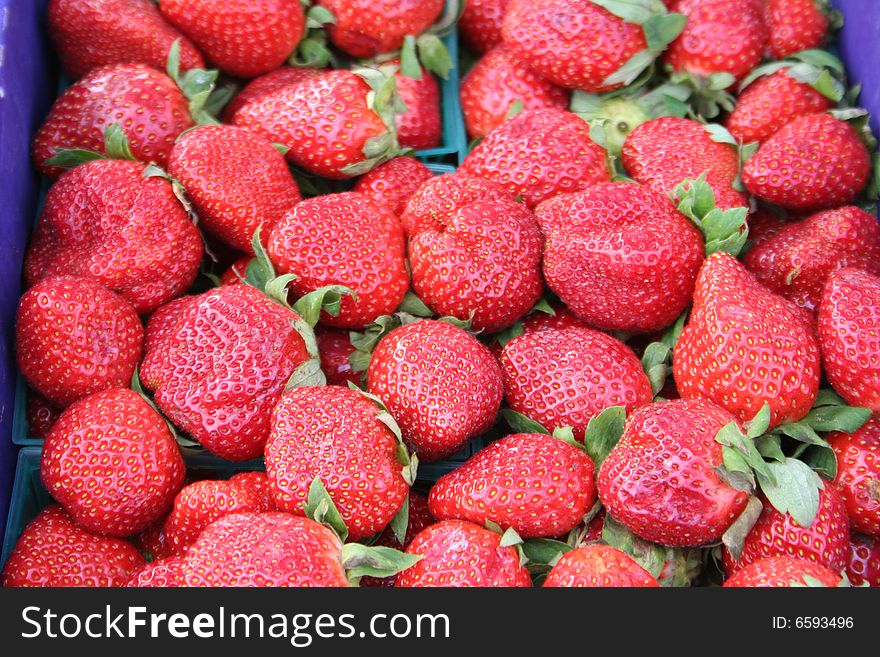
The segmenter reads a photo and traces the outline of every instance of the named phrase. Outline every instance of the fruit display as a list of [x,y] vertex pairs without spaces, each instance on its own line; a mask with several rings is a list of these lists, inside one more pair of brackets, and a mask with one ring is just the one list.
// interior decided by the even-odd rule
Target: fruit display
[[819,0],[260,0],[240,4],[195,0],[49,0],[44,23],[62,69],[60,92],[31,135],[30,172],[40,175],[45,192],[25,248],[12,344],[19,380],[14,441],[21,446],[0,574],[1,586],[224,587],[880,587],[880,157],[858,87],[836,55],[842,16]]

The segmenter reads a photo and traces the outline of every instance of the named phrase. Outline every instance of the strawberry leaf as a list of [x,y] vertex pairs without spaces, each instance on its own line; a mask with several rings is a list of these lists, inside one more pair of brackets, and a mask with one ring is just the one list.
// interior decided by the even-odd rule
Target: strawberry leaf
[[401,545],[405,545],[405,540],[409,522],[409,495],[406,496],[401,507],[396,514],[389,525],[396,539]]
[[755,445],[761,455],[766,459],[773,459],[777,461],[784,461],[786,457],[781,448],[781,440],[779,435],[773,434],[768,434],[758,437],[755,441]]
[[319,476],[316,476],[311,483],[308,494],[307,500],[303,505],[304,512],[307,517],[326,526],[335,532],[344,544],[348,536],[348,529],[339,511]]
[[623,434],[626,417],[625,406],[612,406],[604,410],[589,421],[584,438],[584,448],[591,458],[597,472],[608,455],[617,444]]
[[652,342],[646,348],[641,361],[642,367],[651,384],[653,395],[657,395],[664,386],[670,369],[672,354],[672,350],[669,345],[659,342]]
[[743,551],[746,538],[758,519],[763,508],[762,503],[755,497],[750,497],[746,507],[740,515],[728,528],[722,536],[722,542],[728,549],[734,561],[739,561]]
[[523,544],[523,540],[517,532],[511,527],[503,532],[499,547],[509,547]]
[[746,437],[755,439],[764,434],[767,430],[769,426],[771,418],[771,413],[769,404],[765,401],[761,408],[755,416],[749,421],[744,424],[747,430]]
[[535,538],[526,540],[522,545],[523,552],[528,559],[530,563],[534,564],[554,566],[562,556],[574,548],[566,543],[557,540],[545,538]]
[[412,35],[406,35],[401,49],[400,60],[401,64],[400,69],[401,73],[406,77],[417,80],[422,80],[422,68],[419,61],[416,46],[416,38]]
[[320,365],[320,359],[316,358],[311,358],[298,366],[285,385],[285,392],[300,387],[309,387],[326,385],[326,377],[323,372]]
[[829,480],[834,480],[837,476],[838,463],[836,454],[833,449],[820,446],[808,446],[799,458],[803,461],[819,474]]
[[434,313],[412,290],[408,290],[402,302],[398,307],[397,311],[417,317],[429,318],[433,317]]
[[453,68],[453,64],[450,54],[445,45],[437,35],[429,33],[424,33],[417,38],[416,43],[421,64],[429,71],[445,80],[449,80],[449,71]]
[[516,433],[524,433],[543,434],[550,435],[550,431],[541,424],[514,410],[509,408],[504,408],[500,410],[502,416],[512,430]]
[[341,560],[347,576],[352,584],[357,585],[361,577],[367,576],[383,578],[393,576],[400,572],[409,568],[422,559],[422,555],[412,555],[386,546],[367,546],[357,543],[349,543],[342,546]]
[[684,14],[659,12],[654,14],[641,24],[647,44],[649,50],[659,53],[666,49],[666,47],[680,35],[686,24],[687,18]]
[[518,321],[506,329],[492,336],[492,340],[503,348],[512,340],[523,335],[524,331],[522,322]]
[[336,19],[332,12],[324,6],[318,5],[314,5],[309,7],[306,13],[307,25],[305,26],[309,29],[318,29],[327,24],[336,24]]
[[603,85],[610,86],[622,84],[626,86],[632,84],[637,78],[651,67],[659,54],[655,51],[647,49],[635,53],[616,71],[603,80]]
[[349,295],[356,303],[357,297],[355,292],[349,288],[341,285],[328,285],[308,293],[299,299],[293,304],[293,309],[313,328],[318,322],[322,311],[326,312],[333,317],[338,317],[341,307],[342,296]]
[[[692,549],[676,549],[658,545],[645,540],[633,534],[609,515],[606,515],[603,527],[602,539],[605,543],[622,551],[631,557],[660,582],[661,586],[687,586],[696,576],[701,568],[700,550]],[[666,576],[661,577],[666,570]]]
[[130,149],[128,139],[121,126],[117,123],[111,123],[105,128],[104,133],[105,150],[110,159],[119,159],[124,160],[137,161]]
[[248,263],[245,279],[246,283],[259,290],[264,291],[268,282],[276,278],[276,273],[273,265],[262,243],[261,236],[261,227],[258,227],[254,233],[251,242],[251,246],[255,256]]
[[719,251],[723,251],[737,257],[743,249],[748,238],[748,225],[747,220],[748,208],[744,207],[722,210],[715,207],[715,195],[711,187],[706,181],[705,172],[696,179],[686,179],[674,188],[671,195],[681,213],[691,220],[704,236],[706,255]]
[[797,459],[789,458],[782,462],[773,462],[765,464],[772,474],[772,478],[765,477],[759,471],[757,475],[762,491],[772,505],[782,514],[789,514],[801,527],[808,528],[812,525],[819,508],[819,490],[825,486],[819,476],[805,463]]

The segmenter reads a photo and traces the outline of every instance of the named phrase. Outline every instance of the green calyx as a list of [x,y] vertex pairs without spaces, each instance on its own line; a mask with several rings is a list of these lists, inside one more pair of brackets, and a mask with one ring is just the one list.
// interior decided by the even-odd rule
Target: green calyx
[[232,96],[230,88],[224,88],[212,99],[219,72],[217,70],[193,69],[181,72],[180,67],[180,39],[176,39],[169,50],[166,67],[166,71],[169,77],[175,82],[189,102],[189,111],[193,121],[200,125],[215,125],[220,123],[208,110],[209,107],[219,111]]
[[100,153],[84,149],[76,149],[58,148],[52,158],[45,160],[44,165],[69,169],[84,163],[97,160],[110,159],[137,161],[130,148],[127,137],[119,123],[111,123],[104,129],[104,152]]
[[824,50],[807,50],[791,55],[788,59],[768,63],[757,67],[739,83],[739,92],[761,77],[771,75],[785,68],[788,76],[797,81],[809,85],[834,103],[838,103],[843,99],[845,92],[845,72],[842,62],[835,56]]
[[651,384],[653,394],[656,398],[665,385],[668,376],[672,369],[673,352],[690,311],[686,309],[664,333],[659,341],[652,342],[646,347],[641,360],[642,367]]
[[746,207],[723,210],[715,207],[715,196],[711,187],[706,181],[705,172],[695,180],[687,179],[683,181],[673,189],[671,196],[679,211],[692,221],[703,234],[707,256],[717,251],[723,251],[736,257],[740,254],[748,238],[748,226],[747,219],[748,211]]
[[437,22],[420,35],[406,35],[400,52],[401,72],[404,76],[418,80],[422,80],[422,68],[426,69],[445,80],[449,79],[449,73],[454,66],[451,56],[441,38],[453,30],[464,9],[464,3],[460,0],[448,0],[445,5],[444,10]]
[[713,119],[717,117],[724,111],[728,112],[733,110],[735,106],[735,98],[728,90],[735,84],[736,80],[734,76],[725,72],[713,73],[707,77],[699,76],[683,72],[670,72],[669,79],[671,84],[687,86],[691,91],[690,102],[696,114],[707,119]]
[[330,65],[336,63],[332,52],[329,47],[325,26],[336,22],[335,16],[326,7],[316,5],[308,8],[306,12],[306,33],[288,60],[288,65],[296,67],[305,67],[324,68]]

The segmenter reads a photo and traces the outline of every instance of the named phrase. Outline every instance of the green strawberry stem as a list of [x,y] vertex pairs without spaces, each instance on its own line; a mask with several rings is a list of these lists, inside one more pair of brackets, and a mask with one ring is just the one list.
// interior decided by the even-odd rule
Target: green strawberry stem
[[288,65],[296,67],[307,67],[324,68],[332,64],[333,68],[337,68],[335,58],[328,45],[328,40],[324,25],[336,23],[335,17],[327,8],[315,5],[306,10],[306,34],[301,40],[288,60]]
[[369,84],[371,89],[367,96],[367,107],[375,112],[381,119],[387,128],[384,132],[367,140],[363,149],[364,160],[350,164],[343,168],[343,173],[352,177],[362,175],[379,164],[399,155],[402,151],[397,138],[396,117],[407,109],[399,96],[394,75],[390,75],[378,68],[358,67],[352,70]]
[[691,89],[690,101],[696,112],[696,116],[708,119],[713,119],[717,117],[723,112],[729,112],[733,110],[735,105],[735,99],[728,90],[736,81],[734,76],[725,72],[713,73],[707,77],[703,77],[690,74],[670,71],[669,76],[669,82],[676,85],[683,85]]
[[[193,121],[200,125],[216,125],[220,122],[206,110],[215,87],[219,72],[217,70],[191,69],[181,73],[180,68],[180,39],[176,39],[170,47],[166,67],[166,71],[169,77],[175,82],[189,102],[189,111]],[[216,98],[210,104],[213,108],[218,102]]]
[[711,187],[706,181],[706,174],[702,173],[696,180],[686,179],[673,189],[671,196],[680,212],[693,222],[703,235],[707,256],[717,251],[723,251],[737,257],[740,254],[748,238],[748,225],[747,221],[748,207],[721,210],[715,206],[715,196]]
[[740,92],[761,77],[771,75],[783,69],[788,69],[786,74],[794,80],[809,85],[832,101],[838,103],[843,99],[845,91],[844,83],[845,77],[845,71],[842,62],[836,57],[824,50],[807,50],[794,54],[783,60],[768,63],[758,66],[740,81],[738,88]]
[[390,577],[412,566],[423,558],[421,555],[411,555],[389,547],[379,546],[367,546],[357,543],[349,543],[342,546],[342,563],[350,583],[356,586],[362,577],[366,576],[375,577]]
[[641,360],[642,367],[651,384],[655,398],[664,387],[669,374],[672,370],[673,351],[690,311],[686,309],[664,333],[660,341],[652,342],[646,347]]
[[306,517],[326,526],[335,532],[340,539],[344,543],[348,536],[348,529],[339,511],[319,476],[316,476],[310,484],[307,500],[302,506]]
[[104,159],[115,159],[133,161],[137,161],[130,149],[128,139],[119,123],[111,123],[104,129],[104,154],[84,149],[74,148],[76,149],[58,148],[52,158],[45,160],[44,165],[70,169],[87,162]]

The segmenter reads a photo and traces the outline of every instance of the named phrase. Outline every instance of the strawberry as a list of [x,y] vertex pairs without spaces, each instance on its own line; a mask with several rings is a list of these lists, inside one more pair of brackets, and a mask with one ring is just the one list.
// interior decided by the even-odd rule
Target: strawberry
[[277,510],[275,504],[270,485],[265,471],[247,471],[237,473],[230,478],[229,482],[247,490],[255,492],[260,502],[258,510],[264,512],[273,511]]
[[501,43],[503,18],[509,0],[467,0],[458,22],[458,34],[475,53],[485,53]]
[[810,586],[815,582],[822,586],[835,587],[840,586],[841,576],[836,572],[809,560],[784,556],[761,558],[748,566],[738,571],[725,581],[723,587],[777,587]]
[[353,370],[349,359],[355,349],[351,342],[349,332],[339,329],[316,327],[316,337],[321,360],[321,368],[325,375],[328,385],[347,386],[348,382],[360,385],[361,379],[361,373]]
[[376,204],[384,207],[391,211],[395,216],[401,217],[409,199],[422,183],[432,178],[434,174],[424,164],[412,157],[396,157],[380,165],[358,178],[353,188],[353,192],[358,192],[366,196]]
[[850,523],[852,530],[875,536],[880,535],[880,417],[875,416],[854,433],[832,432],[825,436],[835,453],[837,460],[837,472],[834,482],[846,505]]
[[[781,231],[787,224],[789,218],[780,210],[776,208],[772,210],[762,206],[758,206],[756,210],[748,216],[748,237],[750,244],[750,248],[756,249]],[[796,221],[797,217],[790,217]]]
[[[403,542],[400,541],[391,527],[387,527],[371,545],[377,546],[384,546],[401,550],[405,549],[420,532],[436,522],[429,509],[428,500],[414,491],[410,491],[407,502],[408,506],[407,524]],[[395,577],[374,578],[365,576],[360,582],[360,587],[393,587],[395,583]]]
[[548,285],[577,316],[589,325],[605,330],[633,333],[651,333],[670,325],[691,301],[697,273],[704,258],[703,238],[698,229],[683,215],[674,209],[666,198],[647,186],[631,183],[608,183],[596,185],[584,191],[551,199],[536,207],[536,216],[546,239],[543,268]]
[[64,70],[74,78],[79,78],[96,67],[114,64],[144,64],[162,70],[165,66],[170,48],[176,40],[180,40],[180,63],[183,70],[205,67],[202,55],[189,40],[163,19],[155,3],[148,0],[50,0],[48,7],[49,31]]
[[308,67],[302,67],[282,66],[265,74],[252,79],[236,94],[223,110],[223,120],[227,123],[234,123],[237,114],[241,108],[287,87],[293,87],[304,81],[321,75],[324,71],[318,68]]
[[194,125],[187,99],[171,78],[148,65],[121,64],[93,69],[61,94],[55,101],[47,117],[34,136],[33,145],[33,162],[41,172],[54,178],[63,173],[61,168],[45,163],[61,149],[83,149],[101,153],[105,152],[104,129],[112,123],[120,124],[127,138],[131,152],[136,159],[146,162],[153,161],[164,167],[176,136]]
[[302,199],[297,185],[286,165],[284,158],[272,145],[261,137],[247,130],[231,126],[212,125],[198,127],[188,131],[177,140],[169,157],[169,173],[182,184],[199,217],[200,225],[209,233],[240,251],[253,252],[252,237],[257,228],[267,238],[274,226],[288,210]]
[[550,431],[567,426],[572,427],[575,438],[582,441],[590,420],[610,406],[624,406],[629,410],[646,403],[652,399],[651,385],[636,355],[625,345],[607,334],[587,328],[572,327],[559,329],[551,328],[527,333],[510,341],[505,345],[500,358],[506,398],[510,408],[539,423]]
[[61,410],[36,391],[29,389],[27,393],[26,410],[28,426],[28,437],[42,440],[47,436],[52,426],[60,414]]
[[405,233],[409,236],[439,226],[451,224],[458,209],[480,201],[493,201],[502,202],[512,200],[512,194],[500,184],[483,178],[459,173],[436,176],[426,179],[410,196],[400,217]]
[[22,374],[31,386],[58,408],[65,408],[78,400],[105,389],[128,385],[142,352],[143,328],[132,306],[91,279],[71,276],[58,276],[45,279],[26,292],[20,301],[16,321],[16,359]]
[[821,10],[816,0],[767,0],[764,4],[764,20],[769,33],[768,50],[772,58],[779,59],[807,49],[821,47],[829,28],[829,17]]
[[827,281],[818,312],[818,330],[824,368],[827,378],[836,391],[852,405],[866,407],[876,412],[880,411],[880,325],[880,277],[853,269],[844,269],[833,274]]
[[252,259],[249,255],[236,259],[233,263],[220,277],[220,285],[240,284],[246,278],[247,272],[247,268]]
[[465,331],[443,321],[423,320],[394,329],[380,340],[372,356],[367,373],[367,390],[380,398],[399,425],[405,442],[414,450],[421,461],[438,460],[452,455],[464,446],[469,439],[487,430],[493,423],[499,408],[503,392],[500,368],[488,349]]
[[458,169],[459,173],[487,178],[503,185],[514,195],[519,195],[530,208],[558,194],[579,191],[597,183],[610,181],[610,175],[605,150],[590,140],[590,126],[576,115],[566,111],[549,108],[523,111],[501,125],[469,153]]
[[177,198],[172,183],[160,176],[145,177],[146,169],[142,163],[117,160],[99,160],[83,164],[63,175],[47,194],[44,207],[25,256],[24,275],[26,285],[32,285],[48,277],[65,274],[90,277],[129,301],[140,314],[146,314],[185,292],[195,280],[203,252],[201,236]]
[[637,409],[628,417],[622,437],[601,466],[597,480],[599,496],[608,513],[632,532],[650,541],[676,547],[695,546],[718,540],[747,507],[748,493],[734,488],[719,477],[715,469],[723,464],[722,445],[714,440],[720,429],[735,420],[729,412],[707,401],[695,399],[653,403]]
[[406,110],[397,114],[395,122],[399,143],[402,148],[413,149],[430,149],[438,146],[441,141],[443,130],[440,101],[440,91],[436,78],[424,68],[420,68],[420,75],[417,79],[404,74],[400,67],[400,60],[393,60],[382,67],[391,69],[401,101],[406,106]]
[[742,261],[757,280],[776,293],[811,311],[818,309],[826,282],[835,271],[847,267],[854,267],[880,276],[880,227],[875,217],[854,206],[848,206],[817,213],[801,220],[786,224],[778,232],[750,250]]
[[573,327],[589,328],[586,324],[579,319],[571,312],[569,308],[561,304],[557,304],[552,308],[554,312],[550,314],[546,312],[533,312],[526,316],[522,321],[523,335],[548,329],[561,329]]
[[745,163],[742,173],[743,183],[751,194],[770,203],[794,210],[809,211],[835,207],[852,203],[869,179],[871,167],[869,153],[853,127],[829,114],[815,113],[795,118],[762,143],[757,152]]
[[295,0],[250,0],[246,4],[221,2],[210,0],[162,0],[159,8],[165,19],[189,37],[215,66],[232,75],[247,78],[269,72],[283,64],[305,34],[306,21],[302,5]]
[[846,573],[851,584],[855,586],[861,586],[866,583],[872,587],[880,587],[880,540],[876,537],[869,537],[853,533],[850,538],[849,554],[846,569]]
[[531,581],[528,571],[520,563],[520,557],[515,546],[501,546],[502,535],[470,522],[458,520],[445,520],[430,526],[417,535],[406,550],[407,555],[422,555],[422,560],[397,575],[396,587],[531,587]]
[[723,252],[715,252],[707,258],[698,275],[691,314],[674,350],[673,371],[679,393],[686,399],[701,397],[719,404],[743,421],[751,420],[766,402],[771,410],[771,426],[799,420],[807,414],[817,396],[820,376],[819,349],[813,326],[806,312],[764,287],[733,257]]
[[120,587],[125,585],[131,576],[145,565],[143,557],[132,545],[120,539],[102,537],[91,534],[75,523],[63,508],[57,505],[50,505],[43,509],[37,517],[27,525],[9,556],[2,572],[2,587]]
[[183,559],[179,557],[168,557],[157,560],[145,565],[143,569],[134,573],[126,585],[127,587],[142,588],[174,588],[182,586]]
[[166,518],[161,518],[144,531],[132,537],[132,541],[143,554],[151,561],[167,558],[171,556],[171,549],[167,542],[163,529]]
[[409,285],[405,260],[403,231],[399,219],[389,211],[357,193],[345,192],[311,198],[299,203],[283,216],[272,231],[267,250],[273,264],[279,273],[296,275],[289,288],[299,297],[323,286],[337,284],[350,288],[357,295],[343,298],[338,316],[323,315],[322,320],[327,325],[349,328],[360,328],[372,322],[379,316],[392,313],[402,301]]
[[462,81],[459,93],[467,131],[469,137],[484,137],[506,120],[508,113],[515,102],[519,101],[524,109],[558,108],[563,110],[567,108],[569,100],[568,91],[540,77],[518,59],[504,45],[499,45],[488,52],[477,62]]
[[515,434],[504,437],[478,452],[457,469],[441,477],[430,491],[429,504],[432,514],[440,520],[468,520],[483,526],[489,520],[505,529],[512,528],[523,538],[554,537],[569,531],[579,524],[596,501],[593,462],[586,453],[558,439],[543,434]]
[[559,587],[659,587],[657,580],[628,555],[616,548],[605,545],[595,544],[578,548],[563,555],[550,571],[542,586],[546,588]]

